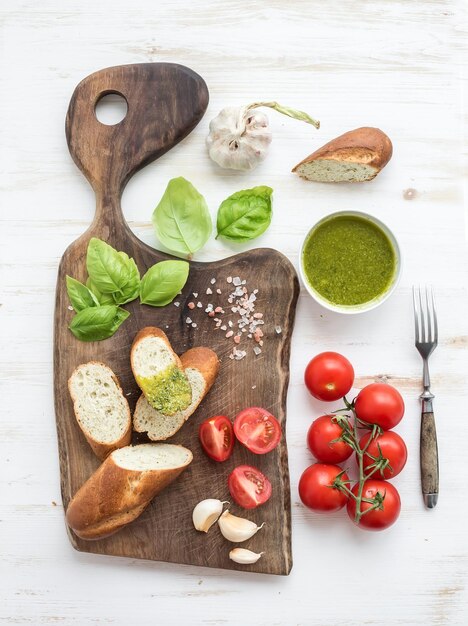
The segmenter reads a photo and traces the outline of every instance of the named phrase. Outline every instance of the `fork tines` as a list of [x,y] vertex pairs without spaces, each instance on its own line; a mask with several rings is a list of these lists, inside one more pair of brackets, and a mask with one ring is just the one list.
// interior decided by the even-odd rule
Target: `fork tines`
[[415,329],[415,341],[416,345],[421,344],[432,344],[433,348],[437,345],[438,337],[438,327],[433,292],[431,287],[413,287],[413,298]]

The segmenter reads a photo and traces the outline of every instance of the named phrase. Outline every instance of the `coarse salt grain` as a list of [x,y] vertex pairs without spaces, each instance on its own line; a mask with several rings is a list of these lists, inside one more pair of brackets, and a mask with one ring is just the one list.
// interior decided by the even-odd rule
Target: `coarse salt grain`
[[241,337],[238,335],[236,335],[233,340],[235,340],[233,341],[237,344],[241,343],[240,342]]
[[73,309],[74,311],[73,306],[69,305],[67,308],[69,309],[67,310],[73,311]]
[[196,328],[197,326],[197,324],[193,322],[192,325],[191,323],[192,328]]
[[230,276],[228,276],[226,280],[227,283],[232,283],[233,281],[232,277]]
[[214,284],[216,283],[216,279],[215,278],[211,278],[210,282],[212,283],[210,284]]
[[275,328],[275,332],[278,334],[281,334],[282,333],[282,329],[281,326],[276,326]]
[[195,298],[199,297],[198,296],[198,293],[197,292],[193,292],[194,299]]
[[180,302],[176,301],[175,303],[174,301],[174,306],[178,307],[180,306]]
[[202,302],[199,301],[197,304],[197,308],[202,308],[203,306]]
[[216,289],[216,293],[220,295],[221,295],[222,291],[221,293],[221,289],[217,288],[219,289]]
[[187,324],[191,324],[192,322],[192,320],[189,316],[188,318],[187,316],[186,321]]
[[257,356],[263,351],[258,346],[254,346],[253,350],[256,356],[257,354]]
[[235,286],[240,286],[242,283],[241,279],[238,277],[234,277],[232,280],[232,282],[234,285]]
[[213,292],[211,288],[207,288],[206,290],[206,294],[209,295],[211,295]]
[[230,331],[226,332],[226,338],[228,338],[232,336],[233,336],[234,332],[232,330],[228,330]]
[[195,307],[195,303],[191,302],[190,301],[187,305],[189,309],[193,310]]

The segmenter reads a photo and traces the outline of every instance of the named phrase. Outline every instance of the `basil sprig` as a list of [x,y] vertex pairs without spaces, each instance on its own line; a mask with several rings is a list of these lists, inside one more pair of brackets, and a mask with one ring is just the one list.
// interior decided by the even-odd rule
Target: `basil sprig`
[[157,237],[166,248],[180,256],[190,256],[205,245],[212,231],[212,220],[205,199],[188,180],[182,177],[178,177],[170,180],[164,193],[153,214],[152,218]]
[[218,209],[217,222],[217,238],[219,237],[236,242],[243,242],[251,240],[261,235],[268,227],[271,221],[272,213],[271,197],[273,190],[267,186],[260,186],[250,189],[242,190],[233,194],[223,201]]
[[185,261],[172,260],[159,262],[148,269],[142,280],[136,262],[123,251],[118,251],[101,239],[91,238],[88,244],[86,264],[89,275],[85,285],[70,276],[66,277],[67,292],[76,315],[72,319],[69,327],[74,336],[83,341],[99,341],[112,336],[129,316],[129,312],[119,306],[130,302],[140,296],[141,302],[153,306],[164,306],[172,301],[186,283],[189,271],[189,264]]
[[129,317],[130,313],[116,305],[105,305],[101,306],[86,308],[77,313],[72,320],[69,327],[74,336],[83,341],[98,341],[108,338],[113,335],[124,321]]

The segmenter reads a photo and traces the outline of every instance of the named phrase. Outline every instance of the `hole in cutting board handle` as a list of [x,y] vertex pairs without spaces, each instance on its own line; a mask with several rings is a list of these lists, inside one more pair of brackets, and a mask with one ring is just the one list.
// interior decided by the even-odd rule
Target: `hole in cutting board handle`
[[95,105],[95,114],[98,121],[105,125],[112,126],[118,124],[126,117],[128,110],[128,106],[127,101],[121,93],[114,91],[110,92],[105,92],[100,96]]

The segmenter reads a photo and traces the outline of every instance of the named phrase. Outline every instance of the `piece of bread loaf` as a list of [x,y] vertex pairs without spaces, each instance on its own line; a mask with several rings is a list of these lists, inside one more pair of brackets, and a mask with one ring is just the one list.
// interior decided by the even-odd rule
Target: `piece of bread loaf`
[[73,403],[76,419],[83,433],[96,455],[102,460],[114,450],[128,445],[131,440],[131,427],[132,423],[129,405],[123,393],[118,380],[113,371],[103,363],[93,361],[78,366],[73,372],[68,382],[68,387]]
[[146,432],[150,440],[155,441],[164,440],[172,436],[182,427],[185,422],[195,411],[212,386],[217,376],[219,369],[219,360],[214,351],[204,347],[197,347],[189,350],[180,357],[181,363],[190,382],[192,390],[192,402],[185,410],[179,411],[171,416],[167,416],[156,410],[149,404],[143,394],[137,402],[133,416],[133,427],[136,432]]
[[385,166],[389,162],[393,151],[392,144],[388,136],[379,129],[370,127],[363,127],[348,132],[336,138],[314,152],[293,168],[293,172],[305,179],[318,182],[360,182],[372,180]]
[[167,337],[163,331],[154,327],[146,327],[138,332],[133,342],[130,357],[132,370],[137,383],[151,406],[165,415],[172,415],[187,408],[192,400],[192,394],[190,382],[184,372],[179,358],[173,350]]
[[191,451],[179,445],[161,444],[142,444],[122,448],[113,452],[81,487],[70,502],[66,514],[67,523],[77,536],[83,539],[92,540],[104,538],[116,532],[139,516],[155,496],[176,479],[191,462],[193,457]]

